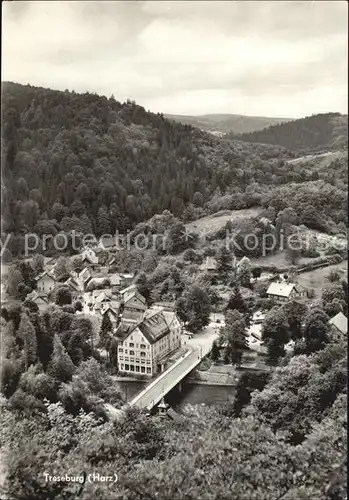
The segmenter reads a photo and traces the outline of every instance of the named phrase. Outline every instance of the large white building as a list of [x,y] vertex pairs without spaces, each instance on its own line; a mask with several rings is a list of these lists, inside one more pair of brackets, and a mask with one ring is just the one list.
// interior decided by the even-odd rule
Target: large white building
[[120,371],[132,374],[136,373],[151,376],[164,370],[166,360],[169,354],[179,348],[181,344],[181,327],[175,312],[163,311],[157,308],[146,310],[143,320],[136,324],[121,322],[117,332],[117,336],[122,338],[118,347],[118,365]]

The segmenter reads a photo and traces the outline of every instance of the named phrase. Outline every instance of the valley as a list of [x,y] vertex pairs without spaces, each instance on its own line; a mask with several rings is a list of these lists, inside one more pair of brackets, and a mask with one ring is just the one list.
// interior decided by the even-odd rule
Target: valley
[[[7,82],[3,88],[5,102],[2,258],[1,273],[3,414],[6,422],[1,439],[6,445],[7,468],[1,471],[3,483],[16,459],[10,451],[14,440],[22,453],[22,446],[51,447],[51,434],[62,427],[72,448],[64,460],[73,460],[82,470],[95,453],[103,463],[103,446],[111,446],[114,461],[127,477],[128,445],[133,446],[132,465],[154,451],[162,464],[164,448],[174,441],[175,456],[180,456],[179,443],[191,439],[207,425],[222,432],[239,421],[254,438],[261,424],[280,447],[274,429],[287,430],[291,436],[286,448],[305,446],[314,426],[323,424],[319,400],[327,412],[340,410],[345,387],[344,348],[347,332],[342,328],[348,313],[347,290],[347,152],[340,138],[335,149],[327,142],[333,115],[319,115],[306,123],[317,125],[303,136],[301,144],[284,141],[262,144],[259,139],[270,138],[270,128],[252,131],[248,137],[216,134],[149,112],[131,100],[123,103],[102,96],[55,91]],[[284,125],[296,138],[299,124],[297,120],[270,127],[282,139]],[[27,438],[27,428],[47,428],[40,443]],[[316,132],[318,125],[326,131],[320,152]],[[319,386],[329,387],[331,396],[324,404]],[[53,445],[57,457],[61,455],[61,444]],[[285,410],[291,417],[287,423],[281,416]],[[86,432],[93,445],[85,447]],[[20,440],[12,436],[10,429],[15,428]],[[53,458],[44,462],[51,471]],[[300,388],[308,394],[304,401]]]

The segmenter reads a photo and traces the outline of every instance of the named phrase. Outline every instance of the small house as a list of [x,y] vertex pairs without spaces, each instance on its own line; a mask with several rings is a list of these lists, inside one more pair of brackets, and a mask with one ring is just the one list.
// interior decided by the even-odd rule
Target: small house
[[57,283],[57,281],[54,276],[50,273],[46,271],[40,275],[36,278],[37,290],[40,293],[44,294],[48,294],[52,291],[53,291]]
[[89,247],[85,247],[81,253],[81,257],[83,264],[92,265],[90,266],[98,265],[98,258],[97,254],[95,250]]
[[200,270],[207,273],[212,274],[216,272],[217,270],[217,262],[215,258],[211,257],[208,256],[204,262],[200,267]]
[[341,312],[339,312],[339,313],[329,320],[329,324],[340,334],[345,335],[347,334],[348,326],[348,320],[346,316]]
[[39,312],[41,312],[45,311],[49,304],[49,301],[46,295],[44,294],[37,294],[35,298],[34,296],[31,300],[38,306]]
[[101,311],[101,315],[103,319],[104,315],[108,314],[109,318],[111,321],[113,327],[113,331],[115,332],[119,323],[120,319],[119,313],[120,311],[120,303],[116,301],[110,301],[112,302],[106,304],[104,308]]
[[123,296],[123,308],[122,317],[124,321],[134,322],[138,322],[142,319],[147,308],[146,300],[138,291],[134,290],[126,293]]
[[292,283],[288,283],[284,281],[277,281],[279,282],[274,282],[269,285],[267,292],[267,297],[276,301],[282,302],[286,302],[293,299],[307,298],[307,293],[306,289],[298,284]]

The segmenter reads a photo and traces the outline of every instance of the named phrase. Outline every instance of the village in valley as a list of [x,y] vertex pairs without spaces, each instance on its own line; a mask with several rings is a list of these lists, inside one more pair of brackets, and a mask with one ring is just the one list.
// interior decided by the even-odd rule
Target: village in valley
[[[269,322],[276,322],[275,329],[281,340],[276,342],[275,359],[284,351],[293,351],[297,335],[285,338],[285,327],[277,314],[284,309],[289,314],[299,331],[303,328],[306,311],[316,306],[319,299],[314,296],[314,290],[310,290],[298,283],[297,266],[290,265],[289,272],[268,271],[252,263],[249,257],[238,258],[223,245],[217,249],[215,258],[210,252],[196,268],[202,283],[203,275],[213,285],[210,289],[214,296],[203,315],[208,318],[198,327],[186,317],[177,300],[155,300],[150,298],[149,291],[144,286],[146,278],[142,272],[119,272],[116,243],[109,239],[106,244],[86,244],[77,254],[70,256],[47,257],[37,254],[20,262],[17,266],[22,269],[22,276],[30,271],[33,279],[31,292],[23,283],[15,283],[25,306],[42,314],[57,308],[81,319],[85,318],[90,324],[88,340],[92,349],[97,349],[101,358],[116,381],[128,377],[152,381],[161,375],[168,374],[155,400],[136,398],[137,405],[152,410],[160,402],[159,411],[170,406],[163,401],[166,394],[188,377],[200,378],[208,383],[218,380],[220,385],[228,380],[237,382],[244,371],[271,370],[268,360],[268,337],[263,331],[263,325]],[[327,325],[339,336],[347,335],[347,317],[340,311],[333,315]],[[13,287],[13,270],[17,265],[12,265],[12,277],[7,280],[8,286],[2,285],[2,307],[6,309],[13,301],[9,288]],[[334,281],[345,277],[346,269],[335,264],[331,272]],[[195,361],[189,367],[186,355],[195,352]],[[277,310],[276,318],[270,318],[270,309]],[[199,311],[194,308],[190,314],[201,316]],[[321,269],[334,260],[320,264]],[[172,373],[174,366],[178,372],[175,378]],[[144,288],[146,297],[141,293]]]
[[347,500],[348,282],[348,134],[347,1],[95,1],[24,1],[2,2],[1,164],[0,417],[0,500]]

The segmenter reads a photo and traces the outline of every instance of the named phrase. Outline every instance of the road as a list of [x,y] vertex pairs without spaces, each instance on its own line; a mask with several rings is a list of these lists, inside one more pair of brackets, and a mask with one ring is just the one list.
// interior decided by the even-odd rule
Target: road
[[211,350],[213,341],[218,338],[220,329],[222,324],[211,322],[201,333],[194,334],[192,338],[187,340],[187,344],[186,345],[195,349],[199,349],[201,353],[202,358],[208,354]]
[[210,351],[212,346],[212,342],[218,337],[218,329],[210,325],[200,333],[193,335],[192,339],[186,339],[186,345],[190,350],[186,353],[151,383],[128,404],[140,408],[146,408],[150,409],[154,406],[174,387],[200,363],[201,359],[207,355]]

